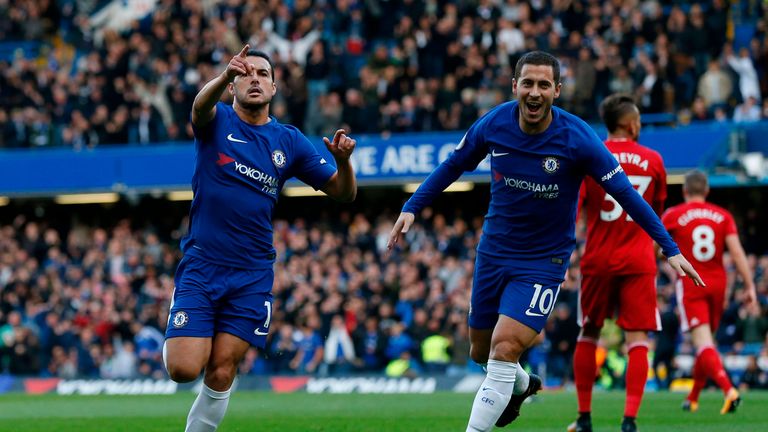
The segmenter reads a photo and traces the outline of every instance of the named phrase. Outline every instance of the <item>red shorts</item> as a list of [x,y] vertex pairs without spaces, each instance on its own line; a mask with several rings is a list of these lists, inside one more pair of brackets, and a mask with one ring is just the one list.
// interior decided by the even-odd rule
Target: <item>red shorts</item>
[[678,280],[676,284],[676,294],[677,300],[680,310],[681,327],[683,331],[688,331],[702,324],[709,324],[712,332],[717,330],[723,310],[723,306],[725,294],[725,279],[719,280],[709,277],[705,280],[708,286],[704,287],[695,286],[691,279],[686,277]]
[[631,275],[584,275],[580,292],[578,318],[579,325],[583,327],[587,324],[598,327],[602,327],[605,319],[618,316],[617,323],[623,330],[636,331],[656,331],[661,330],[661,323],[656,301],[656,274],[633,274]]

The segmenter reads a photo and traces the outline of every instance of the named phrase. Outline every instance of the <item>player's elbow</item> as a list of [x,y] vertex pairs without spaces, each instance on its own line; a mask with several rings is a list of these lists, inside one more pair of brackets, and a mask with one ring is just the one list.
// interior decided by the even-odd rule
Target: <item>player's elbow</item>
[[331,181],[323,190],[327,195],[336,201],[344,203],[352,202],[356,199],[357,189],[356,185],[349,187],[344,187],[337,181]]
[[338,196],[333,197],[336,201],[344,203],[349,203],[354,201],[356,197],[357,190],[358,189],[354,188],[352,190],[346,193],[342,193],[337,195]]

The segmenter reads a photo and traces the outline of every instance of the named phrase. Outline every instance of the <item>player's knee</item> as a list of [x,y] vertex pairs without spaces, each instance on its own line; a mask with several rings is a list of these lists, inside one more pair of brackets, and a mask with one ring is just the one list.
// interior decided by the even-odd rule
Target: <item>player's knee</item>
[[166,362],[166,368],[170,378],[177,383],[184,383],[194,381],[200,375],[201,369],[195,365],[172,362]]
[[229,365],[221,365],[223,366],[207,367],[205,375],[205,382],[209,387],[218,391],[222,391],[229,388],[234,380],[236,372],[236,368],[234,368]]

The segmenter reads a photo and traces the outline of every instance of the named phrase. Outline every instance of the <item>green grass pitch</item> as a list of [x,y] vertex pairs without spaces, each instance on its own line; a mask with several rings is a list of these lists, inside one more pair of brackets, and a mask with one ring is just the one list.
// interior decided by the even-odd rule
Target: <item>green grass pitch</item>
[[[473,396],[469,394],[441,393],[429,395],[347,395],[277,394],[254,392],[243,392],[234,394],[219,432],[254,431],[355,431],[464,431]],[[6,395],[0,397],[0,432],[125,432],[183,431],[186,414],[194,398],[191,392],[169,396],[40,396]],[[666,432],[768,431],[768,392],[752,392],[743,395],[743,403],[736,414],[721,416],[719,410],[722,398],[719,393],[710,391],[703,393],[698,413],[684,413],[679,409],[683,393],[647,393],[641,409],[638,424],[640,431]],[[521,417],[506,428],[496,430],[541,431],[565,431],[566,426],[575,418],[576,405],[574,392],[543,391],[534,402],[523,406]],[[593,420],[595,431],[618,431],[623,410],[623,392],[600,392],[595,394]]]

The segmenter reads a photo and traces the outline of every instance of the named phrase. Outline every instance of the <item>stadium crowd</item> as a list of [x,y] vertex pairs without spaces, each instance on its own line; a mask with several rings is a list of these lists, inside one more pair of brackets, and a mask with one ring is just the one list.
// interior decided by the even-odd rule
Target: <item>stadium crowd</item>
[[645,113],[674,113],[681,122],[708,120],[753,121],[768,117],[768,22],[765,2],[739,2],[731,8],[725,0],[698,1],[500,0],[423,1],[419,0],[292,0],[148,0],[144,1],[66,0],[21,0],[0,3],[0,147],[71,147],[77,149],[106,144],[140,144],[191,139],[192,133],[188,120],[192,99],[201,86],[219,72],[229,56],[239,52],[244,42],[273,56],[279,91],[271,107],[279,120],[301,127],[307,135],[328,134],[343,125],[356,134],[466,129],[484,111],[510,97],[512,70],[519,55],[534,48],[548,51],[561,58],[563,90],[559,104],[584,118],[594,121],[598,102],[617,90],[633,93]]
[[[278,257],[275,269],[273,317],[267,349],[251,348],[241,367],[242,374],[293,374],[384,373],[390,376],[412,376],[434,372],[460,374],[479,370],[468,357],[467,315],[474,254],[483,218],[467,215],[450,220],[429,207],[406,237],[407,250],[384,253],[392,217],[344,213],[308,223],[306,219],[276,220],[274,238]],[[178,242],[186,227],[185,219],[174,232],[162,232],[150,226],[133,226],[129,218],[103,228],[74,222],[61,229],[20,215],[11,223],[0,227],[0,373],[63,378],[84,377],[98,378],[165,377],[161,354],[175,269],[180,257]],[[734,287],[717,340],[721,352],[752,356],[752,364],[733,378],[754,387],[767,387],[766,371],[759,368],[756,358],[768,356],[768,250],[749,250],[749,261],[757,282],[760,304],[747,308],[741,301],[740,283],[729,264],[729,284]],[[526,364],[555,383],[569,382],[572,353],[578,331],[575,315],[580,276],[578,262],[581,247],[574,254],[570,270],[540,343],[527,354]],[[662,265],[659,272],[659,304],[665,329],[653,338],[662,384],[683,373],[675,370],[674,354],[691,353],[690,341],[680,334],[671,271]],[[606,385],[620,385],[622,354],[620,335],[609,328],[604,334]],[[752,232],[746,221],[745,237]]]

